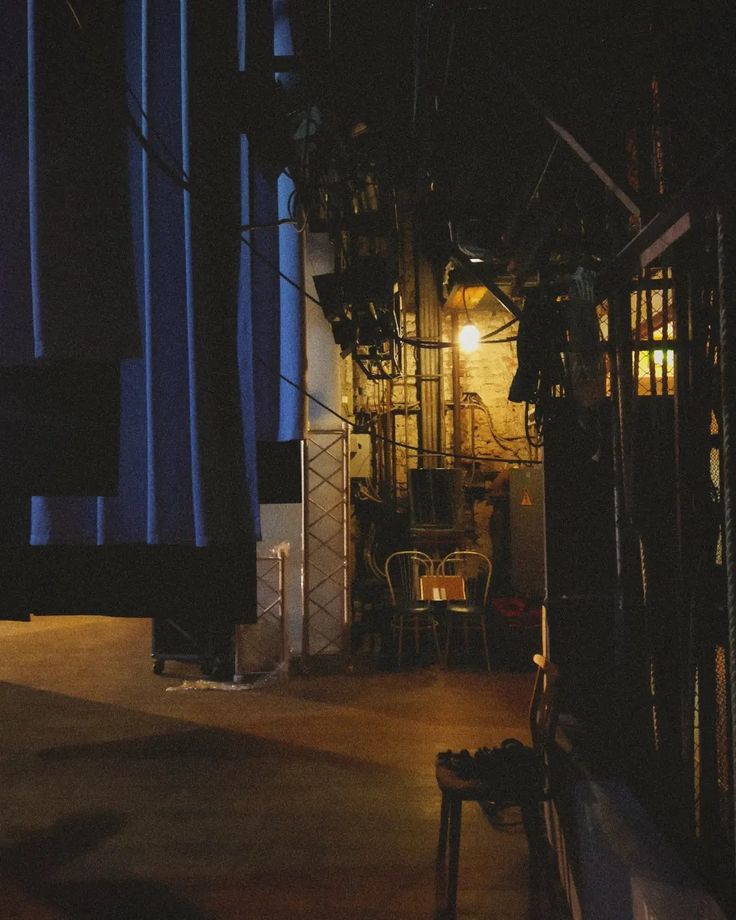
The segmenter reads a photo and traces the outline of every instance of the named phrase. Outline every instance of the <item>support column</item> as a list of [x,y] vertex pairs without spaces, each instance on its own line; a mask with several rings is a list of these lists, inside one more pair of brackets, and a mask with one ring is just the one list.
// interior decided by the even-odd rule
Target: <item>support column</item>
[[[419,444],[423,451],[419,458],[419,467],[434,468],[444,466],[444,458],[432,452],[441,452],[443,448],[443,409],[444,401],[442,371],[442,348],[423,347],[418,350],[417,385],[420,411],[419,424]],[[417,254],[416,295],[417,337],[425,342],[441,342],[441,309],[438,286],[432,267],[423,255]]]
[[[736,671],[736,497],[733,492],[736,485],[736,219],[733,206],[724,204],[717,209],[719,288],[719,360],[721,391],[721,425],[722,489],[724,515],[723,552],[726,571],[730,678],[729,682],[731,719],[731,732],[732,790],[736,789]],[[731,799],[736,804],[736,795]]]
[[613,402],[613,446],[615,528],[617,560],[617,601],[615,615],[613,653],[616,727],[623,761],[640,747],[644,737],[641,700],[645,698],[642,669],[642,602],[639,551],[634,515],[633,427],[632,422],[634,391],[632,363],[630,303],[627,292],[617,292],[609,299],[611,323]]
[[453,452],[455,456],[453,460],[453,466],[459,468],[461,464],[458,458],[462,451],[461,392],[460,357],[460,351],[458,339],[460,326],[457,313],[453,311],[451,318],[452,355],[452,400],[453,422]]

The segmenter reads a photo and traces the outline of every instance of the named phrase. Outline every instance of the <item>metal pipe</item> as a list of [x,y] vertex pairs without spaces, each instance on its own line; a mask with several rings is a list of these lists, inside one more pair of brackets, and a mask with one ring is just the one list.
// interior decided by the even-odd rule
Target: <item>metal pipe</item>
[[[736,281],[734,274],[736,263],[736,218],[733,205],[720,205],[717,210],[719,295],[719,362],[721,393],[721,431],[723,522],[723,554],[726,571],[729,655],[730,663],[730,692],[732,791],[736,788],[736,498],[734,494],[736,483],[736,325],[734,313],[736,309]],[[732,795],[732,807],[736,808],[736,796]]]
[[383,442],[383,478],[381,486],[381,494],[384,501],[390,502],[392,490],[392,476],[391,451],[392,447],[390,426],[391,420],[391,405],[390,380],[382,381],[381,404],[384,410],[382,426]]
[[[692,569],[698,567],[686,564],[688,546],[692,545],[692,498],[696,493],[692,462],[690,456],[696,433],[693,429],[690,399],[693,391],[691,346],[692,334],[691,312],[692,308],[691,276],[686,272],[681,244],[675,247],[672,271],[673,315],[675,347],[673,372],[675,472],[675,516],[677,563],[675,570],[676,585],[678,670],[680,691],[679,706],[680,753],[682,766],[683,802],[688,802],[687,794],[694,787],[694,727],[693,710],[695,694],[695,649],[691,603],[693,588]],[[688,823],[687,831],[691,837],[695,826],[693,808],[682,808],[681,812],[684,821]],[[663,315],[663,337],[668,342],[667,317]],[[667,362],[663,366],[663,381],[667,376]],[[663,290],[665,303],[671,291]]]
[[397,458],[396,433],[394,403],[394,388],[393,381],[389,379],[388,386],[388,406],[389,408],[387,426],[388,426],[388,436],[390,443],[390,476],[389,478],[390,486],[388,494],[390,502],[395,503],[397,496]]
[[632,358],[630,316],[630,307],[627,295],[619,293],[610,298],[610,310],[612,314],[611,333],[614,350],[616,390],[615,395],[616,415],[618,428],[619,444],[624,505],[622,521],[631,522],[633,518],[633,475],[631,467],[632,455],[630,440],[632,399],[634,392],[634,382],[632,372]]
[[[621,437],[621,413],[613,409],[618,406],[619,385],[616,359],[611,362],[611,379],[612,391],[615,402],[612,402],[610,424],[612,432],[612,458],[615,550],[616,554],[616,580],[617,588],[615,609],[613,613],[613,633],[614,685],[620,685],[628,671],[628,651],[629,645],[625,584],[626,562],[625,556],[626,508]],[[624,707],[619,693],[614,698],[614,717],[618,723],[623,719],[622,711]]]
[[[425,467],[436,467],[442,464],[441,453],[443,449],[442,428],[443,403],[442,394],[442,348],[420,349],[418,357],[418,392],[420,407],[420,437],[419,444],[426,452],[420,458],[420,464]],[[438,287],[432,266],[426,258],[417,254],[416,316],[418,338],[427,341],[439,342],[441,338],[441,312]]]
[[[654,338],[653,305],[652,290],[648,287],[645,293],[646,305],[646,317],[648,348],[647,353],[650,384],[650,395],[654,398],[657,394],[657,386],[656,367],[654,357],[654,348],[655,342]],[[639,374],[638,366],[637,368],[637,379]],[[655,404],[652,400],[652,406]]]
[[301,561],[302,571],[302,644],[301,655],[302,669],[306,670],[309,661],[310,651],[310,593],[309,548],[308,537],[310,525],[309,516],[309,491],[310,487],[309,472],[309,447],[310,443],[309,432],[302,443],[302,557]]
[[617,720],[623,755],[639,746],[642,729],[640,696],[643,692],[641,661],[640,624],[636,618],[641,606],[641,573],[638,541],[636,537],[634,518],[632,428],[632,404],[634,385],[632,372],[631,307],[628,294],[624,291],[612,296],[609,301],[611,320],[610,326],[615,365],[613,377],[615,383],[614,456],[615,487],[614,491],[618,586],[615,619],[614,656]]
[[457,312],[453,311],[451,317],[452,355],[452,404],[453,426],[453,451],[455,457],[452,465],[459,466],[457,458],[462,452],[461,408],[460,404],[461,394],[460,353],[458,337],[459,337],[459,324]]
[[290,657],[288,624],[287,618],[286,599],[285,562],[286,555],[282,547],[278,552],[278,590],[280,613],[281,645],[282,655],[282,663],[286,674],[288,674]]
[[350,524],[349,509],[349,490],[350,486],[349,469],[349,432],[347,423],[343,423],[341,443],[342,451],[342,501],[341,505],[342,517],[342,537],[343,571],[342,577],[343,629],[342,637],[343,645],[342,653],[345,660],[349,659],[351,647],[352,606],[350,593],[351,587],[351,579],[349,549],[349,528]]

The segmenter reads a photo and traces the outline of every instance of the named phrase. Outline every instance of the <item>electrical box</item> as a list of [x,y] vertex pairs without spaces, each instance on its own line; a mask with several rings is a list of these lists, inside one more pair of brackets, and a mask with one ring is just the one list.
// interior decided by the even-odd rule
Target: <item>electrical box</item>
[[511,469],[509,490],[511,547],[511,571],[513,590],[519,594],[529,598],[542,599],[545,595],[545,559],[543,470],[540,466]]
[[350,442],[349,469],[351,478],[371,478],[372,472],[372,461],[371,438],[370,434],[364,433],[350,434]]
[[453,530],[463,528],[464,495],[463,488],[465,472],[461,469],[423,468],[409,470],[409,495],[410,523],[413,528],[421,528]]

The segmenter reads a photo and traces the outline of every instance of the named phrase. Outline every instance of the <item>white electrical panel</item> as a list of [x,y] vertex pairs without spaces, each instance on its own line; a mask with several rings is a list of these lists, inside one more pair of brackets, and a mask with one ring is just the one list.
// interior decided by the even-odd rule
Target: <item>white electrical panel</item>
[[350,434],[349,462],[350,478],[371,478],[371,436],[368,434],[354,434]]

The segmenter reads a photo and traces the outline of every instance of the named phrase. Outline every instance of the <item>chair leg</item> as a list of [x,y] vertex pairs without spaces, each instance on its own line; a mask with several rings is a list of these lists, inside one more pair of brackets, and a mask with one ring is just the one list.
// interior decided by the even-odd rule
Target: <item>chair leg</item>
[[437,856],[437,863],[438,867],[443,866],[446,857],[448,828],[449,810],[450,803],[448,795],[443,792],[441,802],[440,821]]
[[441,668],[445,667],[444,666],[440,643],[438,634],[437,623],[434,621],[432,621],[432,629],[435,646],[438,662]]
[[445,668],[449,668],[449,655],[451,638],[452,626],[452,616],[448,615],[446,623],[445,650]]
[[481,626],[483,641],[485,656],[486,663],[488,671],[491,672],[491,667],[487,634],[487,630],[486,626],[485,617],[481,616]]
[[450,803],[449,820],[449,854],[447,896],[447,919],[455,918],[456,913],[457,891],[458,884],[462,810],[462,799],[453,796]]
[[544,865],[544,846],[546,840],[540,812],[540,804],[536,801],[521,802],[522,819],[529,849],[530,903],[535,917],[544,917],[549,915],[546,909],[546,891]]
[[450,797],[443,791],[441,801],[439,835],[438,839],[435,876],[435,893],[436,917],[444,917],[447,895],[447,850],[450,803]]
[[397,622],[397,630],[398,634],[397,639],[397,669],[401,669],[402,649],[403,635],[404,625],[400,618]]
[[415,615],[413,618],[414,620],[415,647],[415,654],[418,655],[420,651],[420,642],[419,621],[419,617]]
[[[457,890],[459,871],[459,854],[460,848],[462,799],[443,792],[441,805],[435,881],[436,903],[436,916],[446,920],[454,920],[456,913]],[[449,861],[448,858],[448,840],[449,842]]]

